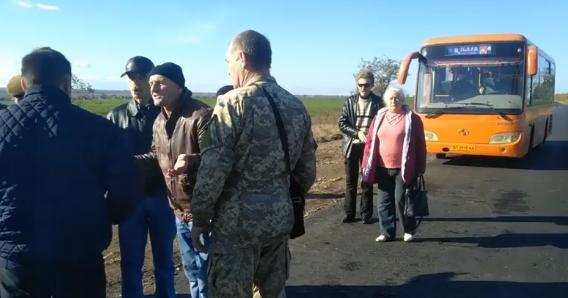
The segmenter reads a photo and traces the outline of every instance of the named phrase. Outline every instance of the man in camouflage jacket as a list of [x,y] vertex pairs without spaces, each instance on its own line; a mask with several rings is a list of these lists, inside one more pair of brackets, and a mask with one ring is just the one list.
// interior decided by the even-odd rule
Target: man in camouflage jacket
[[292,205],[289,194],[289,174],[273,112],[264,92],[270,94],[280,112],[288,140],[290,163],[293,177],[299,182],[303,192],[307,192],[315,180],[315,146],[311,130],[311,120],[302,102],[277,84],[270,74],[271,55],[270,42],[258,32],[248,30],[237,35],[229,47],[227,57],[231,79],[235,89],[220,97],[215,107],[202,150],[202,158],[193,195],[192,210],[194,225],[192,236],[194,246],[198,249],[205,250],[200,240],[210,229],[211,237],[208,249],[210,254],[209,277],[209,297],[252,297],[253,283],[257,285],[263,298],[274,298],[281,294],[288,274],[289,262],[288,238],[294,221]]

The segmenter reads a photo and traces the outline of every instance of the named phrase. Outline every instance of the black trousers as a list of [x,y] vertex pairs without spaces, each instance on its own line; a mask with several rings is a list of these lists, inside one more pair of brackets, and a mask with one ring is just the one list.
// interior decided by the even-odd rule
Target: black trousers
[[101,256],[77,262],[62,261],[54,262],[25,262],[28,264],[20,264],[4,259],[0,259],[0,297],[5,298],[43,298],[54,297],[75,298],[79,297],[90,298],[102,298],[106,297],[106,280],[104,266],[104,262]]
[[[346,216],[354,217],[356,213],[356,201],[358,180],[365,146],[364,142],[359,144],[352,144],[351,153],[349,157],[345,159],[346,185],[346,191],[344,203],[344,210]],[[370,219],[373,214],[373,186],[365,183],[361,183],[362,195],[360,202],[360,207],[361,217],[364,219]]]

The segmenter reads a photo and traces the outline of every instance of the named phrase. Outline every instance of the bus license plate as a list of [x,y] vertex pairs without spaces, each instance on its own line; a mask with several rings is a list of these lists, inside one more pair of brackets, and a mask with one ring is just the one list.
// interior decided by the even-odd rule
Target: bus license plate
[[450,147],[450,151],[473,151],[475,150],[475,146],[473,145],[453,145]]

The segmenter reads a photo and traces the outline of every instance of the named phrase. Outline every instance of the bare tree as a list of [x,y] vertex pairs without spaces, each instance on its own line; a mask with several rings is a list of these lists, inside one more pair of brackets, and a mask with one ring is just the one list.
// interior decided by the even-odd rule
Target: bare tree
[[72,76],[72,89],[76,91],[81,94],[86,95],[92,96],[93,95],[95,91],[89,83],[84,81],[76,76],[74,73]]
[[[376,57],[370,60],[361,59],[361,62],[359,66],[359,71],[365,70],[365,69],[370,71],[374,74],[375,78],[375,83],[372,90],[375,94],[382,95],[388,86],[391,81],[397,78],[398,73],[400,65],[399,61],[390,58],[386,56]],[[357,74],[353,75],[356,76]]]

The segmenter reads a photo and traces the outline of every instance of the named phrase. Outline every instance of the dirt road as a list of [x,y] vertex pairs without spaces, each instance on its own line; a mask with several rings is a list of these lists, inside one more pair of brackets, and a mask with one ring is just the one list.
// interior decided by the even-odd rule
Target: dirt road
[[[344,172],[343,161],[340,150],[341,141],[337,140],[320,143],[317,152],[317,179],[308,196],[306,212],[308,217],[321,209],[334,204],[343,198],[344,192]],[[108,249],[104,252],[105,264],[107,275],[107,292],[109,297],[120,297],[120,254],[117,237],[117,230],[115,226],[113,233],[113,240]],[[148,245],[146,251],[144,274],[143,280],[146,293],[152,293],[154,284],[152,259],[151,255],[150,246]],[[174,246],[174,259],[176,266],[176,275],[183,275],[176,239]]]

